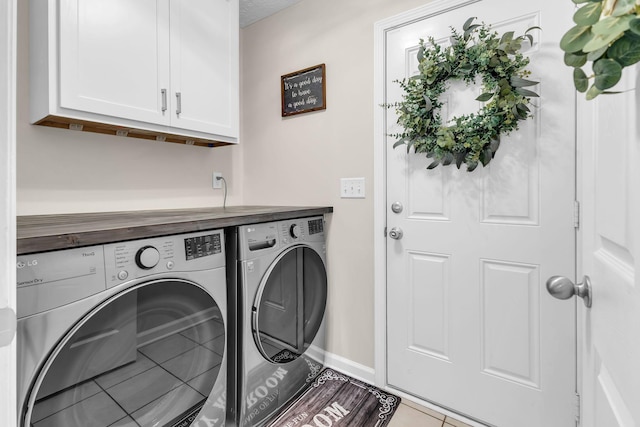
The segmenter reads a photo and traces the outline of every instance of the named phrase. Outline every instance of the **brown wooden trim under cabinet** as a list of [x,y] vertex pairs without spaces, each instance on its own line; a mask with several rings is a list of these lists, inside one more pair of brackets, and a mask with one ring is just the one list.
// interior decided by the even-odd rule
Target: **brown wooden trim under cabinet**
[[145,130],[114,125],[109,124],[50,115],[34,123],[38,125],[66,129],[111,135],[125,137],[153,140],[160,142],[167,142],[204,147],[218,147],[230,145],[236,145],[231,143],[206,139]]

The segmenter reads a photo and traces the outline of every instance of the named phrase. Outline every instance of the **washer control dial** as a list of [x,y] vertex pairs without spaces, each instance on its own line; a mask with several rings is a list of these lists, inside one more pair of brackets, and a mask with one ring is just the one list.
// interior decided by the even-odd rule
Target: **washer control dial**
[[135,259],[136,263],[139,267],[143,269],[148,270],[156,266],[160,259],[160,253],[155,247],[151,246],[144,246],[138,250]]
[[298,224],[292,224],[290,227],[289,234],[290,232],[291,237],[296,238],[300,237],[300,228]]

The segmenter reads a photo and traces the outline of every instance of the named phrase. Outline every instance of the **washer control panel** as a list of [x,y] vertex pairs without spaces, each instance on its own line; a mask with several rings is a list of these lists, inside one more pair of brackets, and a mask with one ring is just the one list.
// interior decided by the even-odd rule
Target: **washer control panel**
[[288,245],[306,242],[320,242],[324,241],[324,220],[322,216],[316,217],[303,218],[266,223],[255,224],[239,227],[239,233],[240,251],[243,257],[248,256],[253,253],[257,255],[269,250],[281,250],[283,246]]
[[221,253],[222,251],[221,235],[218,233],[213,233],[215,234],[185,238],[184,241],[186,255],[186,259],[190,260],[212,255]]
[[322,218],[315,218],[307,221],[309,235],[313,235],[317,234],[325,232],[324,231],[324,223]]
[[223,267],[225,263],[223,230],[213,230],[176,236],[170,236],[104,245],[105,274],[107,287],[113,287],[126,281],[154,274],[173,271],[186,272]]
[[309,242],[318,240],[318,238],[323,238],[324,226],[324,221],[322,217],[316,217],[314,218],[305,218],[293,220],[282,221],[280,224],[280,233],[283,244],[289,244],[301,241],[307,241]]

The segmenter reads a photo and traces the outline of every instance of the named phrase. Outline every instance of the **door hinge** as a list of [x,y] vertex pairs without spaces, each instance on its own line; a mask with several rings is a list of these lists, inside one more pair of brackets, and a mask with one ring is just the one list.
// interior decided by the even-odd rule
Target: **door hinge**
[[577,427],[580,423],[581,415],[581,398],[580,394],[576,392],[575,397],[575,416],[576,425]]
[[576,200],[575,202],[574,200],[574,227],[575,229],[579,229],[580,225],[580,202]]

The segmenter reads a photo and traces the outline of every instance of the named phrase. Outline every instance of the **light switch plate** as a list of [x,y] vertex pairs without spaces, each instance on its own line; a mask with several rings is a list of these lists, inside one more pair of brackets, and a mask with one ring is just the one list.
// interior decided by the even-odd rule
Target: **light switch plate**
[[365,177],[358,177],[356,178],[341,178],[340,183],[340,192],[341,198],[365,198]]

